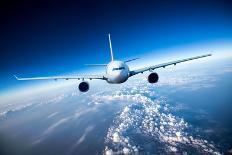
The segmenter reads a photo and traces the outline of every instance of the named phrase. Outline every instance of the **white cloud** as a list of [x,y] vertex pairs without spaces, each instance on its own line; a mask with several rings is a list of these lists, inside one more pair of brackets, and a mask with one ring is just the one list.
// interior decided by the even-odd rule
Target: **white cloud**
[[118,132],[114,132],[116,133],[113,133],[113,139],[112,137],[113,141],[114,142],[120,142],[120,138]]
[[109,150],[107,146],[104,151],[105,153],[105,155],[113,155],[113,152],[110,148]]
[[51,114],[47,116],[47,118],[51,118],[57,115],[59,113],[57,112],[53,112],[55,113],[51,113]]
[[[112,103],[112,100],[117,101],[121,101],[128,102],[124,107],[116,118],[115,117],[114,123],[108,130],[107,135],[105,139],[106,144],[104,152],[106,155],[107,151],[117,153],[131,154],[135,154],[139,152],[142,144],[139,144],[138,142],[131,139],[130,134],[140,134],[144,136],[147,136],[160,143],[166,146],[167,153],[176,152],[181,151],[179,145],[186,145],[190,147],[205,153],[214,154],[221,154],[217,150],[212,143],[198,137],[193,137],[194,133],[187,133],[186,130],[190,128],[187,122],[182,118],[175,116],[170,112],[170,108],[165,98],[161,96],[155,95],[151,89],[143,85],[138,89],[130,89],[127,84],[127,89],[122,88],[114,93],[110,95],[106,94],[102,94],[98,96],[92,96],[94,101],[95,99],[100,103],[106,103],[104,102]],[[146,96],[139,93],[142,89],[147,94]],[[149,95],[154,98],[155,96],[155,99],[150,98]]]
[[130,149],[129,149],[126,147],[124,147],[123,150],[123,154],[130,154]]
[[69,120],[71,118],[69,117],[65,117],[67,118],[63,118],[58,121],[55,123],[51,125],[44,131],[42,135],[46,135],[51,133],[59,126],[63,124]]
[[71,154],[75,149],[76,148],[82,143],[83,143],[86,137],[89,133],[90,131],[91,133],[92,129],[93,131],[95,126],[93,125],[89,125],[84,131],[84,132],[80,138],[78,138],[78,139],[74,145],[70,148],[68,152],[70,152],[67,154]]

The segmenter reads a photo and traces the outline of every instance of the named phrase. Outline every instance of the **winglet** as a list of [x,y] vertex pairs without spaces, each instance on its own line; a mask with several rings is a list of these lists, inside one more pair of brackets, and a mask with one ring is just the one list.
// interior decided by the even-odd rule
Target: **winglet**
[[111,61],[113,61],[114,60],[112,48],[111,39],[110,34],[108,34],[109,40],[110,49],[111,55]]

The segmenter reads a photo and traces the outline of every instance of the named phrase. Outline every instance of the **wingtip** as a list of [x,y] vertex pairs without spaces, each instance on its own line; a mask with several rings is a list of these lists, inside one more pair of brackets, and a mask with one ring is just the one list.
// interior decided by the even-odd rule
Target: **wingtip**
[[12,75],[14,76],[16,80],[20,80],[19,79],[16,75]]
[[212,54],[210,53],[208,54],[202,55],[205,57],[212,56]]

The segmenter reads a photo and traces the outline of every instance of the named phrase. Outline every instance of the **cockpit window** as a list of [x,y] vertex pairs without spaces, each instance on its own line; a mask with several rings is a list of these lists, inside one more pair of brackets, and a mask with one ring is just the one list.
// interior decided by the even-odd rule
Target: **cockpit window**
[[120,67],[118,68],[113,68],[112,71],[117,70],[122,70],[126,68],[124,67]]

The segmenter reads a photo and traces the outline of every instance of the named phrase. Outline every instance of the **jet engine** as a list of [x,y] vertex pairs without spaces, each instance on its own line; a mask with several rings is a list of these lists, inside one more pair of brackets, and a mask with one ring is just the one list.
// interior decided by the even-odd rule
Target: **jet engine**
[[87,92],[89,89],[89,83],[84,81],[80,83],[78,88],[80,88],[78,89],[82,92]]
[[154,73],[151,73],[148,77],[148,82],[151,83],[157,83],[159,78],[158,74],[153,72]]

